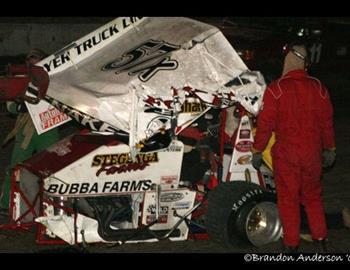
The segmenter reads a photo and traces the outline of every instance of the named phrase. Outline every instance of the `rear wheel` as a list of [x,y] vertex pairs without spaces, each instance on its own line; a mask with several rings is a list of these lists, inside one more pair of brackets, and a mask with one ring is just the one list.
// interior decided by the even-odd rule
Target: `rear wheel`
[[278,240],[281,236],[282,232],[282,227],[280,221],[277,207],[275,194],[267,191],[255,184],[242,181],[234,181],[232,182],[219,184],[215,189],[209,192],[208,201],[208,209],[206,221],[207,230],[211,239],[229,246],[241,246],[249,244],[256,246],[262,246]]

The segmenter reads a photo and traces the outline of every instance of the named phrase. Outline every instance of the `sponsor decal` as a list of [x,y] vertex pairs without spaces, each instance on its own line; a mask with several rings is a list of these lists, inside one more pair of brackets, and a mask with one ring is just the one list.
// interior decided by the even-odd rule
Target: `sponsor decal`
[[[146,218],[146,224],[149,224],[155,221],[156,217],[155,215],[147,215]],[[167,223],[168,217],[167,215],[160,215],[158,219],[158,222],[156,223]]]
[[116,173],[118,174],[127,172],[136,171],[140,170],[140,171],[144,170],[147,166],[151,166],[150,165],[149,163],[132,163],[128,164],[124,164],[119,166],[110,166],[112,167],[102,166],[96,173],[97,178],[101,173],[105,173],[107,175],[112,175]]
[[[156,214],[156,205],[154,204],[150,204],[152,205],[149,205],[147,209],[147,213],[152,214]],[[160,209],[159,214],[162,215],[167,215],[169,211],[169,207],[167,206],[160,206]]]
[[248,129],[241,129],[240,131],[239,138],[242,139],[249,139],[250,137],[250,130]]
[[237,161],[239,163],[237,164],[243,165],[250,164],[251,162],[251,160],[252,156],[250,155],[244,155],[240,157],[239,157]]
[[237,151],[242,152],[249,152],[251,148],[252,144],[252,142],[250,141],[244,140],[246,141],[241,141],[237,143],[235,147]]
[[174,208],[175,209],[179,210],[182,209],[189,209],[191,205],[191,202],[189,201],[185,202],[179,202],[175,203]]
[[41,123],[41,126],[43,130],[49,129],[51,127],[56,125],[69,119],[69,117],[68,116],[57,109],[56,108],[52,108],[50,109],[40,113],[39,115]]
[[151,164],[149,163],[154,163],[159,161],[158,155],[157,151],[153,153],[140,153],[136,155],[135,160],[132,160],[130,155],[127,153],[112,154],[98,155],[94,156],[91,166],[96,167],[101,166],[101,168],[97,170],[96,174],[97,178],[101,173],[105,173],[106,175],[110,175],[117,174],[134,171],[143,170]]
[[[167,223],[168,217],[169,208],[166,206],[160,206],[159,216],[158,223]],[[149,215],[146,216],[146,224],[150,224],[152,222],[156,219],[156,209],[155,205],[149,205],[149,206],[146,211],[151,215]]]
[[177,179],[178,176],[176,175],[172,175],[174,176],[161,176],[161,184],[168,184],[170,185],[176,183]]
[[145,191],[151,188],[152,180],[131,180],[129,181],[112,182],[96,183],[88,182],[65,184],[66,183],[56,184],[51,184],[46,190],[46,192],[62,196],[89,194],[90,195],[104,193],[113,193],[134,192]]
[[178,201],[184,198],[184,194],[180,193],[173,192],[171,193],[162,194],[160,197],[160,201],[163,202],[173,202]]
[[122,31],[128,28],[138,21],[139,21],[144,17],[128,17],[122,19],[121,23],[112,25],[96,33],[91,37],[83,41],[79,44],[74,43],[56,53],[55,55],[56,57],[43,65],[44,68],[49,72],[57,68],[71,60],[70,54],[70,50],[74,51],[76,55],[80,55],[90,50],[102,42],[112,37]]
[[124,72],[128,72],[128,75],[131,76],[138,75],[138,78],[143,82],[145,82],[152,78],[158,71],[165,70],[175,70],[178,66],[178,61],[171,59],[170,54],[174,51],[178,50],[182,46],[175,45],[162,41],[155,40],[151,39],[139,45],[135,48],[131,50],[126,52],[121,56],[114,60],[108,63],[102,67],[102,71],[106,71],[113,70],[115,74],[119,74]]
[[98,166],[108,166],[115,165],[128,164],[135,163],[139,164],[144,163],[151,163],[158,162],[159,160],[157,151],[153,153],[141,153],[137,154],[134,161],[129,154],[130,153],[107,154],[94,156],[91,166],[93,167]]
[[208,108],[207,107],[204,103],[198,102],[191,102],[185,101],[181,107],[181,112],[184,113],[199,113],[204,111]]

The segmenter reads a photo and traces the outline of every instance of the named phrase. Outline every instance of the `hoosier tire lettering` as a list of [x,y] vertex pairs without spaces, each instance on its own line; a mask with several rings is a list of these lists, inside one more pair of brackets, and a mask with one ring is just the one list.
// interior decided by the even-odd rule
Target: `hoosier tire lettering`
[[249,191],[243,195],[242,196],[238,201],[233,204],[232,209],[233,211],[237,211],[247,200],[256,195],[264,193],[263,192],[263,191],[258,189],[254,189]]
[[[210,238],[214,241],[221,243],[229,247],[236,247],[240,245],[256,245],[251,240],[247,224],[249,223],[251,215],[250,216],[251,211],[261,203],[276,203],[276,196],[271,192],[263,188],[256,184],[247,182],[243,180],[244,181],[234,181],[222,183],[209,192],[208,197],[208,207],[206,217],[206,228]],[[259,234],[265,236],[265,232],[273,237],[274,232],[268,229],[267,231],[263,230]],[[273,225],[269,219],[265,221],[270,223],[268,227]],[[267,242],[270,237],[266,236]]]

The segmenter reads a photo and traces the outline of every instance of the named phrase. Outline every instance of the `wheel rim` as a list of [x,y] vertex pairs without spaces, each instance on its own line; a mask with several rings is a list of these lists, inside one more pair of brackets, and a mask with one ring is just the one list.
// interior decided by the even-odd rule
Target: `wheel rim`
[[260,246],[276,241],[281,237],[282,233],[282,228],[276,203],[268,202],[262,202],[255,205],[250,211],[247,216],[245,227],[246,233],[249,241],[255,246]]

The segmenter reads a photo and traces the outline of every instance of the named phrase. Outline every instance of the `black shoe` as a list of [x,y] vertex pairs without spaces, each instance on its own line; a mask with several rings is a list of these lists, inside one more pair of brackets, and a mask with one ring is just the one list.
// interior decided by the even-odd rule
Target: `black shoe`
[[328,252],[327,245],[327,239],[323,239],[315,240],[314,238],[313,243],[314,249],[316,253],[326,253]]
[[294,247],[296,246],[284,246],[284,253],[294,254],[298,253],[298,246]]

